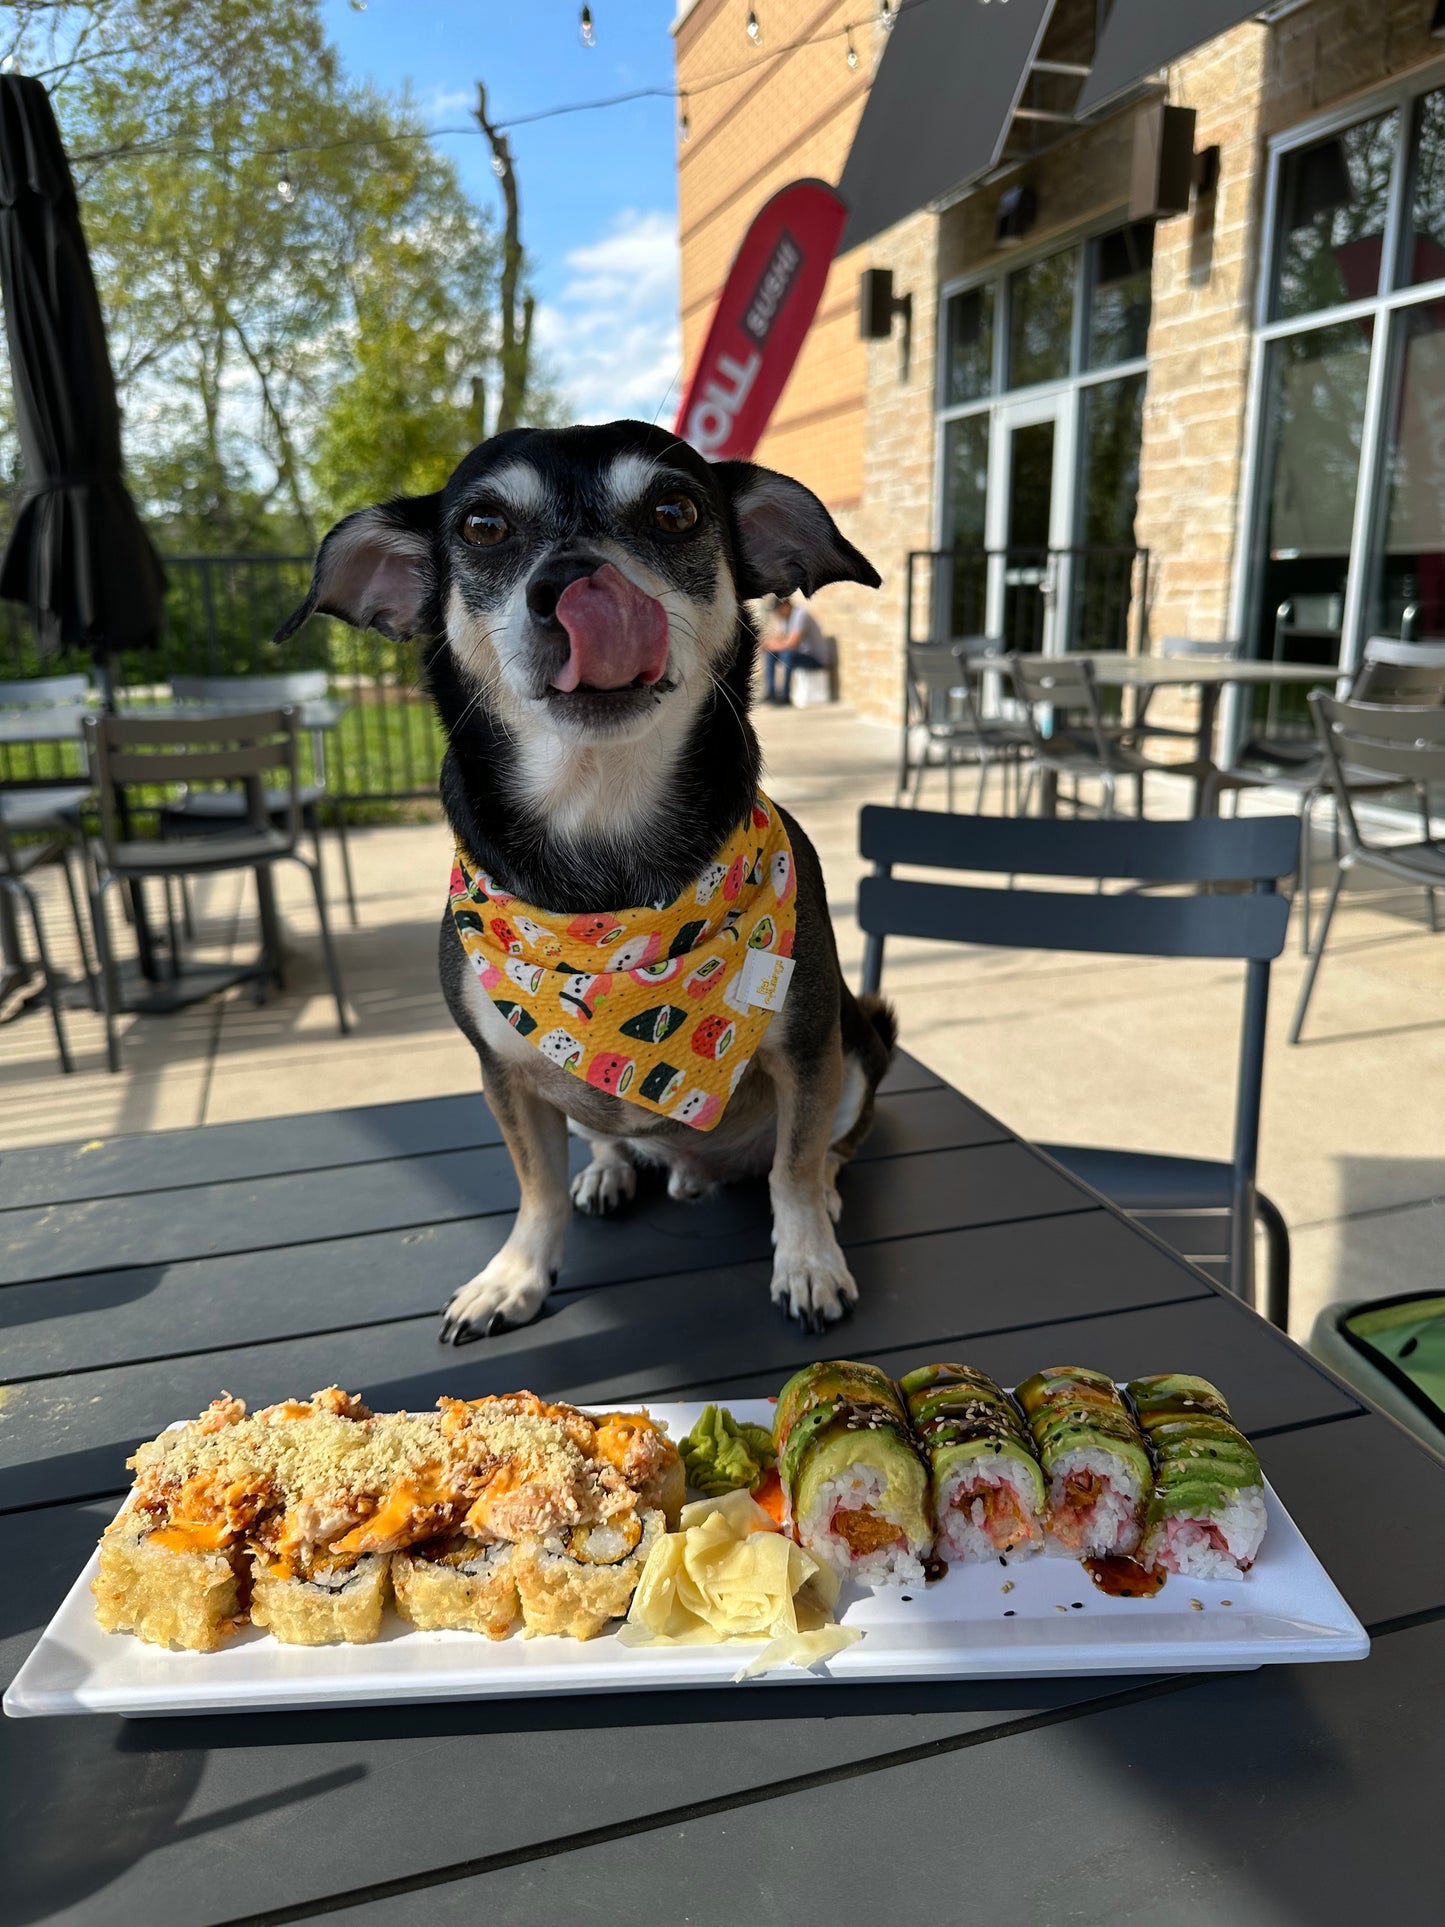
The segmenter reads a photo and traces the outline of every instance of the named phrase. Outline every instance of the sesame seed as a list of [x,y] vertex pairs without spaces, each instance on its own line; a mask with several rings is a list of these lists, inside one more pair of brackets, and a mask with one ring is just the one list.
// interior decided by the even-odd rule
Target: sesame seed
[[999,1557],[999,1564],[1006,1567],[1007,1563],[1007,1559],[1001,1555]]
[[1062,1613],[1067,1611],[1067,1608],[1061,1604],[1055,1604],[1054,1610]]
[[1232,1600],[1228,1599],[1224,1599],[1220,1602],[1222,1606],[1228,1607],[1232,1605]]
[[913,1597],[909,1595],[902,1595],[901,1597],[903,1603],[913,1603]]
[[1006,1609],[1003,1616],[1010,1617],[1015,1616],[1015,1613],[1013,1609]]
[[1001,1587],[1001,1593],[1007,1594],[1014,1590],[1014,1582],[1010,1581],[1005,1581]]
[[1072,1609],[1079,1610],[1083,1609],[1083,1602],[1072,1602]]
[[1203,1601],[1193,1598],[1189,1602],[1190,1610],[1200,1611],[1204,1610]]

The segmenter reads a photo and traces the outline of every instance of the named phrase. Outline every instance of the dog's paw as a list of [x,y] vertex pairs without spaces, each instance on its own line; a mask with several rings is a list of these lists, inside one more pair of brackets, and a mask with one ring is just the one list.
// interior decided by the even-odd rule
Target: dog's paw
[[505,1246],[481,1272],[456,1292],[446,1308],[439,1341],[444,1344],[461,1345],[530,1323],[537,1315],[557,1275],[541,1269],[532,1257],[509,1251]]
[[635,1196],[637,1179],[635,1167],[629,1162],[612,1159],[595,1159],[572,1181],[571,1196],[575,1208],[590,1215],[608,1215]]
[[697,1201],[710,1193],[714,1188],[714,1184],[694,1171],[680,1165],[673,1165],[669,1172],[667,1187],[669,1197],[679,1201]]
[[858,1289],[839,1251],[829,1256],[807,1258],[800,1256],[788,1258],[780,1254],[775,1261],[770,1293],[773,1302],[779,1305],[807,1331],[820,1335],[828,1324],[840,1320],[858,1301]]

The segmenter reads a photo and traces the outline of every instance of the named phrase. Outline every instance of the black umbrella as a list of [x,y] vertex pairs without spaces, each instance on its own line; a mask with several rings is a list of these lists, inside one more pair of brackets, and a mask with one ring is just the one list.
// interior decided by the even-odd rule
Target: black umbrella
[[80,220],[75,188],[46,89],[34,78],[0,75],[0,277],[26,489],[0,568],[0,596],[30,605],[42,646],[84,644],[99,661],[156,638],[166,575],[122,479],[119,412],[100,308]]

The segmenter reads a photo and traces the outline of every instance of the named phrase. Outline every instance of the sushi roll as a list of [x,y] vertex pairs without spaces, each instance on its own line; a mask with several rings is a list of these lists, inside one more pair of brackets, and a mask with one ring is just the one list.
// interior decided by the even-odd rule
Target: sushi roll
[[974,1563],[1008,1553],[1017,1556],[1040,1551],[1044,1545],[1045,1481],[1032,1444],[1018,1411],[1006,1393],[987,1375],[961,1364],[943,1363],[924,1367],[907,1374],[900,1382],[910,1421],[930,1464],[939,1557]]
[[686,1020],[687,1010],[675,1005],[661,1004],[650,1007],[627,1020],[619,1026],[621,1035],[644,1042],[660,1043]]
[[665,1107],[676,1096],[684,1081],[684,1072],[669,1064],[659,1061],[648,1073],[641,1083],[639,1094],[649,1102]]
[[1138,1545],[1153,1481],[1148,1449],[1128,1407],[1111,1378],[1083,1368],[1056,1367],[1035,1374],[1015,1388],[1015,1396],[1026,1418],[1048,1486],[1047,1550],[1078,1558],[1132,1554]]
[[875,1366],[837,1360],[808,1366],[790,1378],[780,1394],[773,1428],[778,1471],[797,1543],[841,1576],[866,1585],[921,1583],[934,1538],[928,1510],[927,1471],[910,1432],[906,1410],[893,1382]]
[[1267,1525],[1263,1473],[1253,1448],[1233,1424],[1226,1401],[1213,1385],[1201,1378],[1178,1374],[1144,1377],[1127,1387],[1154,1459],[1154,1491],[1147,1508],[1140,1560],[1150,1567],[1198,1579],[1236,1578],[1248,1570],[1256,1558]]
[[148,1643],[197,1651],[217,1651],[246,1619],[246,1571],[237,1546],[173,1527],[150,1530],[127,1509],[112,1523],[101,1540],[97,1575],[91,1585],[98,1623],[108,1632],[130,1632]]
[[390,1554],[369,1554],[348,1562],[332,1562],[317,1558],[304,1573],[257,1550],[253,1556],[251,1610],[252,1624],[270,1631],[280,1643],[312,1646],[336,1643],[368,1643],[378,1637],[389,1590]]
[[514,1547],[506,1542],[483,1545],[460,1534],[394,1554],[391,1564],[396,1608],[401,1617],[421,1629],[473,1631],[497,1641],[506,1637],[519,1608],[518,1591],[513,1567]]
[[666,1524],[661,1510],[648,1510],[623,1520],[573,1532],[569,1539],[522,1543],[514,1549],[513,1564],[526,1636],[556,1635],[589,1640],[603,1631],[610,1619],[625,1615],[651,1548],[665,1532]]

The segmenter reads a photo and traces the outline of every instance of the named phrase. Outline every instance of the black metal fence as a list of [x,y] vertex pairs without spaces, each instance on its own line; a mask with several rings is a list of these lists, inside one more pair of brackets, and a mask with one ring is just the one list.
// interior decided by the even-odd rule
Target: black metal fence
[[[162,630],[153,648],[125,652],[113,665],[118,696],[161,688],[175,675],[241,675],[323,668],[346,712],[327,744],[328,786],[350,804],[392,802],[435,796],[444,741],[422,684],[420,661],[413,645],[394,643],[371,632],[361,634],[330,618],[314,616],[282,645],[272,641],[275,631],[303,599],[310,579],[311,558],[284,555],[167,557],[168,586]],[[66,650],[42,655],[28,614],[20,604],[0,602],[0,681],[89,671],[91,663],[84,651]],[[79,745],[47,744],[0,749],[0,781],[30,781],[69,775],[79,770]]]
[[914,551],[907,558],[905,630],[907,642],[951,641],[984,634],[1000,638],[1011,652],[1035,652],[1045,647],[1069,651],[1121,650],[1146,644],[1149,556],[1146,549],[1080,546],[1069,548],[978,548]]

